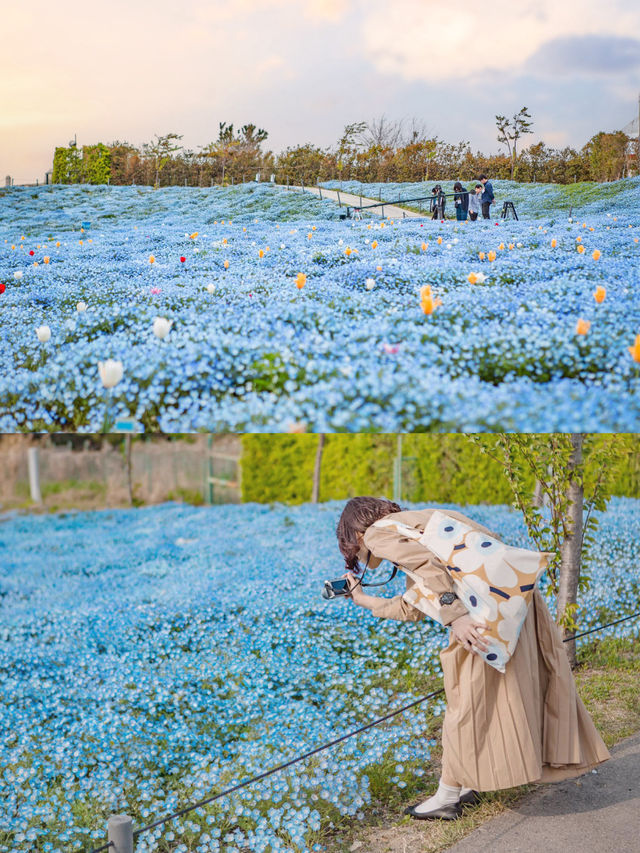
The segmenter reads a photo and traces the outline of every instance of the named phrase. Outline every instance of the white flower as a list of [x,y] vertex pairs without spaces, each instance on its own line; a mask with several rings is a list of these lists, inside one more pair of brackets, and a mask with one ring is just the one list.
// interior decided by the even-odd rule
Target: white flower
[[19,279],[23,277],[23,272],[21,271],[15,271],[14,273],[14,277],[15,279]]
[[519,242],[515,245],[519,248],[522,248],[523,247],[523,243],[521,242]]
[[484,283],[486,280],[486,275],[482,273],[477,273],[476,276],[476,283]]
[[342,237],[340,240],[339,238],[338,245],[342,246],[343,244],[343,242]]
[[365,282],[365,286],[367,290],[372,290],[375,286],[375,280],[372,278],[367,278]]
[[49,341],[51,337],[51,328],[47,325],[43,325],[36,328],[36,332],[38,339],[41,343],[45,343]]
[[156,317],[153,324],[153,332],[156,337],[163,339],[167,336],[173,324],[173,320],[169,320],[163,317]]
[[216,287],[215,283],[211,282],[207,285],[207,291],[211,294],[215,292],[216,288]]
[[283,243],[280,244],[280,249],[285,249],[285,244]]
[[85,312],[87,309],[87,305],[85,302],[81,301],[77,303],[77,311],[80,313]]
[[123,376],[123,362],[110,359],[108,359],[104,362],[98,362],[99,375],[103,385],[106,388],[112,388],[120,382]]

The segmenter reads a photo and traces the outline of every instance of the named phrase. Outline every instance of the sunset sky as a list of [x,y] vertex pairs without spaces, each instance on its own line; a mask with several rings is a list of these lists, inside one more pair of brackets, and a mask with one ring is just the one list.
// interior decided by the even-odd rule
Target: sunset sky
[[0,58],[0,182],[10,173],[17,183],[44,179],[56,145],[66,145],[76,132],[79,144],[125,140],[137,145],[169,130],[184,134],[183,145],[195,149],[217,137],[218,122],[254,123],[270,131],[267,146],[276,152],[291,144],[310,142],[323,146],[334,143],[346,123],[381,116],[422,119],[431,133],[447,141],[469,140],[473,148],[496,151],[494,113],[510,114],[527,104],[535,120],[535,137],[555,146],[581,145],[598,130],[618,130],[636,116],[640,74],[640,4],[635,0],[494,0],[278,0],[190,0],[179,4],[168,0],[114,0],[101,6],[46,0],[4,7],[2,19],[3,46]]

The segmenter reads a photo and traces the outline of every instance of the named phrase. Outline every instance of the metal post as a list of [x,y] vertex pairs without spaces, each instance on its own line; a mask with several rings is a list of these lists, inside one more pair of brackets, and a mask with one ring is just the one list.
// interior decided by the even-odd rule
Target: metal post
[[338,189],[337,193],[337,197],[339,206],[341,207],[340,191]]
[[402,501],[402,441],[403,435],[400,433],[397,434],[396,451],[396,456],[394,462],[394,502],[399,503]]
[[322,200],[322,189],[318,184],[319,196],[320,200]]
[[27,450],[28,458],[28,467],[29,481],[31,500],[37,504],[42,504],[42,499],[40,486],[39,465],[39,452],[37,447],[32,447]]
[[381,210],[381,216],[383,220],[384,218],[384,205],[382,205]]
[[108,820],[108,840],[112,847],[112,853],[133,853],[134,849],[133,829],[131,816],[122,815],[112,815]]

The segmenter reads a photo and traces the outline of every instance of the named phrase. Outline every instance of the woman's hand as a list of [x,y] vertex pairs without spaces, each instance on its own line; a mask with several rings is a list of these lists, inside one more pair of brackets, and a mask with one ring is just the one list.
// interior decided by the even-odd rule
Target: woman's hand
[[349,597],[353,600],[356,605],[360,606],[364,606],[363,598],[370,598],[363,591],[361,582],[356,576],[349,572],[343,576],[347,579],[350,591]]
[[469,614],[466,614],[453,621],[450,626],[454,637],[461,645],[469,651],[476,653],[488,651],[488,647],[480,632],[485,627],[480,623],[475,622]]

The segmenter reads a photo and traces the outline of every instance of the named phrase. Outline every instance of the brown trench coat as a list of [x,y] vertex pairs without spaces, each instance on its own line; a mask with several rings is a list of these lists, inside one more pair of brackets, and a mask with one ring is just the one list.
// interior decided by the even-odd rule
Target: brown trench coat
[[[452,637],[447,648],[440,653],[447,704],[443,725],[442,776],[446,781],[481,791],[496,790],[533,782],[550,782],[578,776],[609,758],[609,753],[578,695],[559,631],[552,619],[541,592],[536,589],[514,653],[503,674],[463,647]],[[392,528],[377,528],[371,525],[364,534],[364,546],[376,557],[389,560],[420,575],[437,595],[453,590],[453,584],[443,563],[415,540],[408,539]],[[418,621],[426,616],[398,596],[381,601],[371,612],[377,616],[405,621]],[[388,517],[423,530],[434,509],[394,513]],[[448,624],[468,611],[457,599],[453,604],[442,608],[443,623]],[[457,512],[446,510],[448,514],[495,538],[499,537],[481,525]]]

